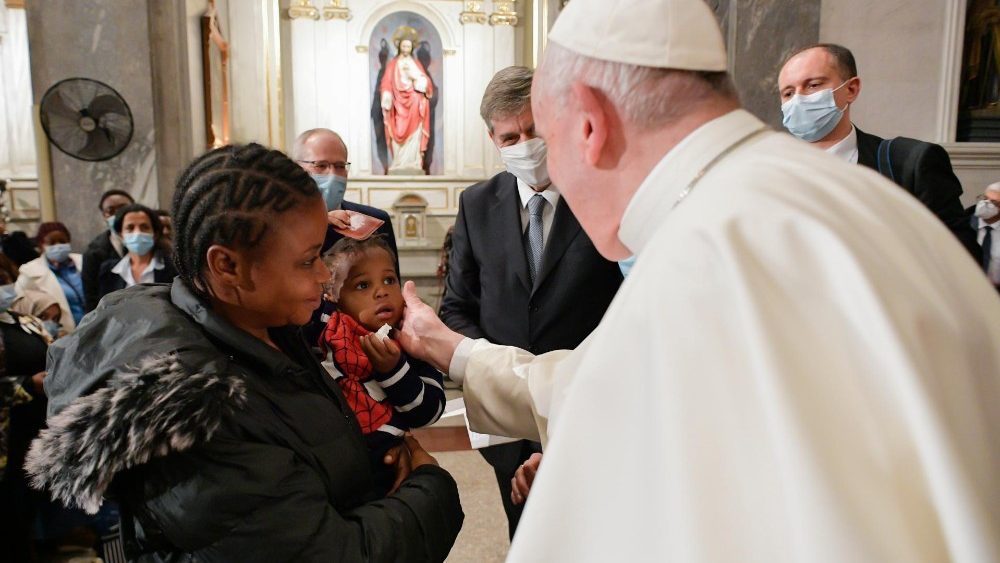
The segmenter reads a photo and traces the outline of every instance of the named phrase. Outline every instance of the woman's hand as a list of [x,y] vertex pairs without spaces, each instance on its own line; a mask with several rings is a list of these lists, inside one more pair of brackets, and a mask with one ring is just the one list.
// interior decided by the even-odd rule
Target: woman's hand
[[542,459],[542,453],[533,453],[516,471],[512,483],[511,500],[516,505],[524,503],[527,498],[534,479]]
[[350,212],[342,209],[337,209],[328,212],[328,223],[335,228],[342,229],[349,229],[351,224],[350,217]]
[[32,383],[36,394],[40,395],[44,395],[44,389],[43,382],[46,375],[45,371],[34,374],[32,377]]
[[383,340],[377,333],[371,333],[360,338],[360,342],[362,349],[371,362],[375,370],[380,373],[386,374],[391,372],[399,362],[401,355],[401,349],[390,339]]
[[396,465],[396,480],[387,495],[395,493],[411,472],[423,465],[439,465],[436,459],[424,450],[417,440],[411,434],[405,434],[403,443],[391,448],[382,461],[387,465]]
[[409,451],[404,442],[390,449],[383,459],[385,465],[395,466],[396,478],[392,487],[387,494],[387,496],[396,492],[402,483],[409,475],[411,471],[410,458]]

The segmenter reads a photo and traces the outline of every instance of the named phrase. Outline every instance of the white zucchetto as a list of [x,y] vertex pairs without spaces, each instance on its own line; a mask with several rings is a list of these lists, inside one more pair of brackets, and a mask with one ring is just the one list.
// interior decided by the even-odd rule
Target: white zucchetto
[[703,0],[571,0],[560,14],[549,35],[549,39],[576,53],[596,59],[648,67],[701,71],[727,71],[727,54],[719,26],[713,13]]

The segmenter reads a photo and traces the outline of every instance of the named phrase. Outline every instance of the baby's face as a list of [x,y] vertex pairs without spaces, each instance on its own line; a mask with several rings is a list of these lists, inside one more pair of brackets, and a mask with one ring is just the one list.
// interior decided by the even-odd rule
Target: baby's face
[[381,249],[370,249],[353,264],[341,289],[338,304],[339,309],[353,318],[370,331],[377,331],[384,323],[397,328],[402,316],[404,303],[394,264],[389,254]]

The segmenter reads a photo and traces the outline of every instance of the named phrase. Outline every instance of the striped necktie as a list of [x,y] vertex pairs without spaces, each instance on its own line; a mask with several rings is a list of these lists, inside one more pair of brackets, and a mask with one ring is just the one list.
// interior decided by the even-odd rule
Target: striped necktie
[[546,201],[544,197],[539,194],[535,194],[528,202],[529,219],[527,233],[527,239],[528,243],[527,250],[531,275],[532,283],[536,281],[540,270],[544,248],[542,215]]

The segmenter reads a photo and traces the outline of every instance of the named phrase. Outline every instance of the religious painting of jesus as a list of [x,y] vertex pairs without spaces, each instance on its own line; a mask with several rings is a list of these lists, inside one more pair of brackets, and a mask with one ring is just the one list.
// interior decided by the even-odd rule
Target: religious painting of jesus
[[373,143],[373,172],[377,174],[398,175],[420,175],[441,174],[442,120],[438,116],[443,82],[441,58],[442,50],[440,37],[436,29],[423,17],[416,13],[402,11],[389,14],[377,24],[370,39],[372,104],[371,108]]

